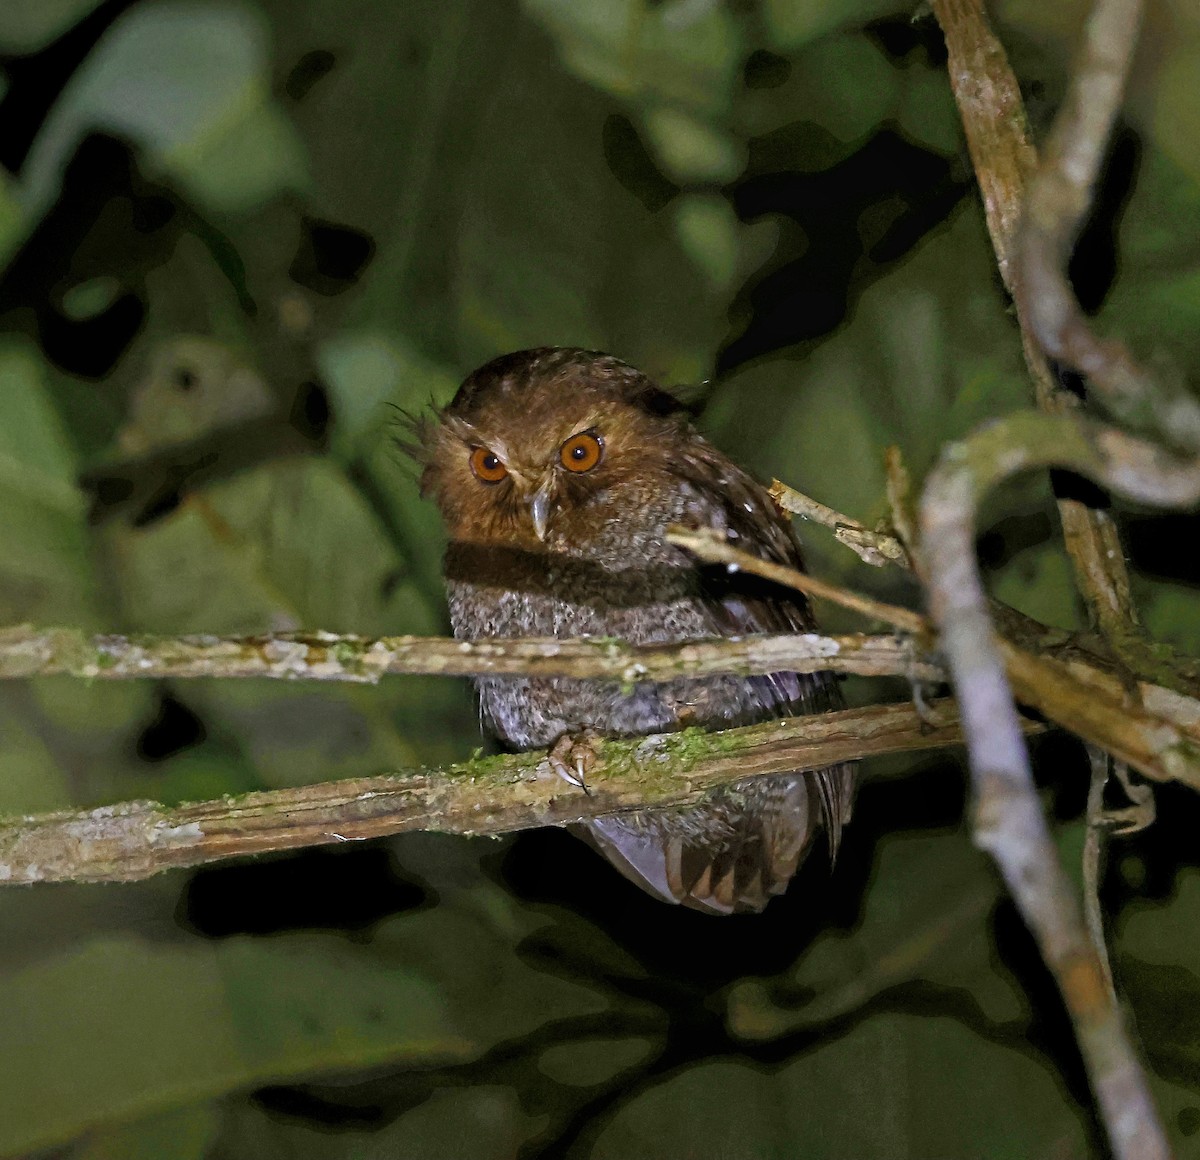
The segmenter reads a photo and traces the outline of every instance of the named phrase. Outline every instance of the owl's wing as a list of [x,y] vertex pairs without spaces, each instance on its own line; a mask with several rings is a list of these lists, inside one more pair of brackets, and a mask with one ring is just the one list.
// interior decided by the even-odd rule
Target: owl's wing
[[[804,571],[803,557],[789,519],[781,514],[764,488],[743,470],[698,436],[688,447],[688,476],[697,494],[688,517],[697,525],[723,532],[734,545],[765,560]],[[715,636],[755,633],[797,633],[815,631],[816,623],[808,601],[802,593],[745,573],[731,573],[721,565],[701,568],[705,602]],[[844,708],[840,689],[832,674],[783,672],[748,678],[757,687],[762,703],[775,709],[762,717],[798,715]],[[855,765],[837,765],[814,773],[832,856],[836,856],[843,825],[850,820],[856,777]]]
[[[711,914],[760,911],[773,895],[783,892],[823,822],[832,855],[836,854],[843,825],[850,819],[856,776],[854,764],[839,764],[815,772],[745,780],[713,792],[699,805],[681,810],[646,811],[594,819],[576,829],[627,877],[660,898]],[[691,495],[687,522],[721,531],[741,548],[776,563],[802,568],[801,552],[790,527],[761,486],[717,450],[697,437],[680,472]],[[715,568],[701,570],[703,604],[713,636],[810,631],[816,626],[806,598],[799,593],[746,574]],[[780,673],[746,678],[754,686],[755,720],[840,708],[841,694],[831,674]]]

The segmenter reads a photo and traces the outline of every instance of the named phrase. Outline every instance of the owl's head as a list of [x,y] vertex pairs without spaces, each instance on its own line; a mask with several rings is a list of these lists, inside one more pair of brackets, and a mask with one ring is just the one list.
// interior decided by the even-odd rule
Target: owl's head
[[589,544],[608,520],[633,518],[670,481],[675,451],[690,431],[684,405],[634,368],[610,355],[573,348],[541,348],[513,353],[489,362],[467,378],[447,408],[418,426],[422,493],[437,500],[452,540],[488,544],[503,544],[534,549]]

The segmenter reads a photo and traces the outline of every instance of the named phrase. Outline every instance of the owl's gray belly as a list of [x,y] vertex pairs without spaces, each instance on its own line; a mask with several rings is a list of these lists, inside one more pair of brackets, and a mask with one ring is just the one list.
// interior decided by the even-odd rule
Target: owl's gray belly
[[[484,722],[505,743],[517,749],[546,748],[565,734],[593,732],[608,736],[630,736],[678,730],[689,725],[741,724],[773,715],[759,697],[756,683],[732,676],[636,685],[562,678],[486,677],[475,680]],[[449,602],[454,635],[466,639],[493,636],[617,637],[636,644],[671,643],[712,634],[697,601],[684,597],[619,608],[572,602],[546,594],[516,593],[455,581],[449,585]]]

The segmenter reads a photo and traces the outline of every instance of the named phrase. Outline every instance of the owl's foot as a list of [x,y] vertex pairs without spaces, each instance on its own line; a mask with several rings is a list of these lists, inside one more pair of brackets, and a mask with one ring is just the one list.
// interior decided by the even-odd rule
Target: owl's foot
[[580,734],[565,734],[557,740],[548,753],[548,759],[552,768],[562,779],[590,794],[587,784],[587,776],[595,766],[599,756],[599,738],[597,734],[585,732]]

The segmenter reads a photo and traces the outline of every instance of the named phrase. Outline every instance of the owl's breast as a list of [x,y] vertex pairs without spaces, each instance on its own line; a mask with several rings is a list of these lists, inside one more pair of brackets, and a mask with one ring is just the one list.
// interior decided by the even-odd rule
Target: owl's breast
[[[447,559],[447,595],[454,634],[461,639],[528,636],[621,638],[635,644],[670,643],[712,635],[713,626],[699,594],[695,569],[666,563],[612,570],[567,557],[544,556],[513,569],[511,561],[492,560],[492,568],[470,574],[463,566],[472,553]],[[611,736],[630,736],[677,730],[686,726],[743,723],[775,714],[762,697],[761,683],[736,677],[718,677],[630,687],[617,682],[556,678],[484,677],[475,681],[485,724],[506,744],[519,750],[549,746],[565,734],[589,731]],[[496,569],[504,572],[500,583],[494,583]]]

